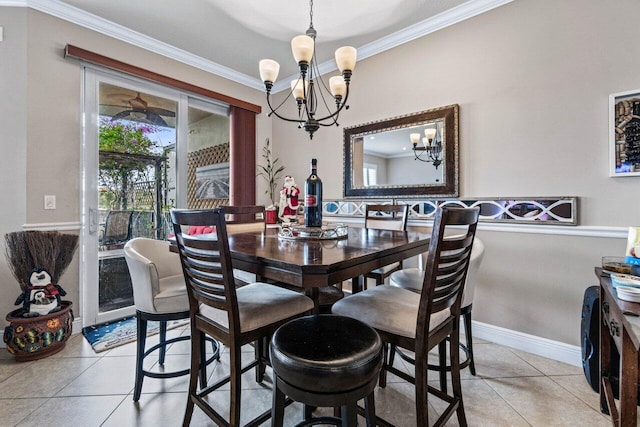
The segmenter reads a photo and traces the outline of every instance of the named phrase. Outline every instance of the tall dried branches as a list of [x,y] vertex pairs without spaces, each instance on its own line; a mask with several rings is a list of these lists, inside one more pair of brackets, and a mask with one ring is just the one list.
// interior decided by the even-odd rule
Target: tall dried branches
[[19,231],[5,234],[5,255],[12,273],[22,289],[27,285],[30,273],[35,268],[44,268],[51,274],[53,282],[57,283],[71,262],[78,245],[78,236],[60,233],[56,231]]

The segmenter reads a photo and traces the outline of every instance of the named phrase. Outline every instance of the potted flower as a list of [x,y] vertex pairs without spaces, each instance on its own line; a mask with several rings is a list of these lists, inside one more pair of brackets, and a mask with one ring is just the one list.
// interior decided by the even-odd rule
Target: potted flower
[[8,314],[6,318],[9,324],[5,329],[3,338],[9,352],[15,355],[16,361],[28,361],[42,358],[58,352],[63,349],[72,331],[73,314],[71,302],[62,300],[66,293],[58,283],[60,278],[69,265],[78,246],[78,236],[51,231],[21,231],[5,234],[5,254],[11,271],[20,286],[20,292],[14,304],[22,306]]
[[266,222],[270,224],[274,224],[278,216],[277,211],[277,204],[276,195],[279,199],[279,192],[276,191],[277,183],[278,178],[285,168],[284,166],[278,165],[280,158],[272,159],[272,153],[270,147],[270,142],[267,137],[263,151],[262,157],[266,160],[266,165],[258,165],[259,171],[257,176],[262,176],[267,183],[267,190],[265,190],[265,194],[267,194],[272,204],[266,207]]

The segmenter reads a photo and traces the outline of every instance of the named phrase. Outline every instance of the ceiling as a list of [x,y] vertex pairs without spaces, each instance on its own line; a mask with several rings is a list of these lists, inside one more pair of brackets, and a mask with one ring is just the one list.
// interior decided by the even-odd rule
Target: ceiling
[[[281,90],[288,86],[288,78],[298,71],[291,54],[290,41],[293,36],[304,33],[309,25],[309,3],[305,1],[279,0],[114,0],[105,1],[85,0],[22,0],[28,6],[195,66],[249,86],[262,89],[264,84],[259,80],[258,63],[261,58],[272,58],[281,64],[279,82],[273,90]],[[316,55],[322,73],[334,70],[333,53],[339,46],[350,45],[358,48],[358,59],[362,59],[502,5],[513,0],[315,0],[313,7],[313,24],[318,33],[316,41]]]
[[[425,129],[434,127],[433,121],[429,123],[417,124],[411,126],[377,132],[373,132],[364,136],[364,140],[363,153],[373,155],[387,159],[402,157],[413,157],[412,144],[410,138],[410,133],[420,133],[422,138]],[[442,132],[442,121],[439,121],[437,125],[440,135]],[[436,139],[442,138],[438,136]]]

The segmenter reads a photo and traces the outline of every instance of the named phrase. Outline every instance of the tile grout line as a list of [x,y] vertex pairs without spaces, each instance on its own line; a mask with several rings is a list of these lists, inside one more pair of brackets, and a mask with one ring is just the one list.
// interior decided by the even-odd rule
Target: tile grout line
[[[56,358],[57,360],[70,359],[96,359],[77,375],[64,385],[55,392],[53,396],[43,397],[44,401],[39,405],[37,406],[16,423],[17,426],[24,421],[30,416],[47,403],[54,398],[55,394],[59,393],[66,387],[83,373],[91,367],[101,359],[99,358],[91,358],[79,356],[77,357],[61,358]],[[16,373],[10,376],[2,382],[18,374],[18,370]],[[28,364],[31,366],[36,362],[32,361]],[[29,399],[33,399],[35,397],[29,397]]]
[[101,423],[100,426],[102,426],[108,421],[110,417],[114,415],[120,406],[122,406],[126,399],[129,397],[130,393],[126,394],[125,394],[122,399],[119,403],[115,405],[115,407],[106,417]]
[[492,387],[490,383],[482,379],[487,386],[509,407],[517,414],[518,414],[527,425],[532,426],[532,425],[526,417],[522,414],[512,405],[493,387]]
[[[32,414],[36,411],[41,407],[47,403],[48,401],[52,399],[52,397],[47,397],[49,398],[43,398],[44,400],[40,405],[36,406],[33,410],[28,413],[21,419],[16,423],[13,425],[17,426],[24,421]],[[33,399],[33,397],[32,397],[28,399]]]
[[[547,376],[547,375],[531,363],[519,355],[509,347],[506,347],[513,355],[524,362],[532,368],[541,374],[540,376]],[[533,377],[533,375],[529,375],[529,377]]]
[[[583,399],[574,393],[569,389],[565,387],[560,383],[556,382],[553,376],[548,376],[549,379],[560,387],[568,393],[573,396],[577,399],[582,402],[590,409],[601,415],[605,415],[591,406],[590,404]],[[606,415],[607,419],[609,419],[608,415],[607,417]]]

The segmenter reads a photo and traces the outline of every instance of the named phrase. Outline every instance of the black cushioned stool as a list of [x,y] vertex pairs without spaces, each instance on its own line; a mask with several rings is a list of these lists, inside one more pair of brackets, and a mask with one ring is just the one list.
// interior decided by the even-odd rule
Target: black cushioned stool
[[[357,319],[336,315],[318,315],[299,318],[282,325],[274,334],[270,346],[270,354],[274,375],[274,387],[272,417],[272,426],[283,426],[285,395],[295,401],[304,403],[306,420],[299,423],[298,427],[319,424],[331,424],[346,427],[357,426],[357,401],[365,398],[365,413],[368,426],[375,426],[374,391],[382,364],[382,341],[375,330]],[[341,417],[325,417],[311,418],[311,407],[328,407],[341,408]]]

